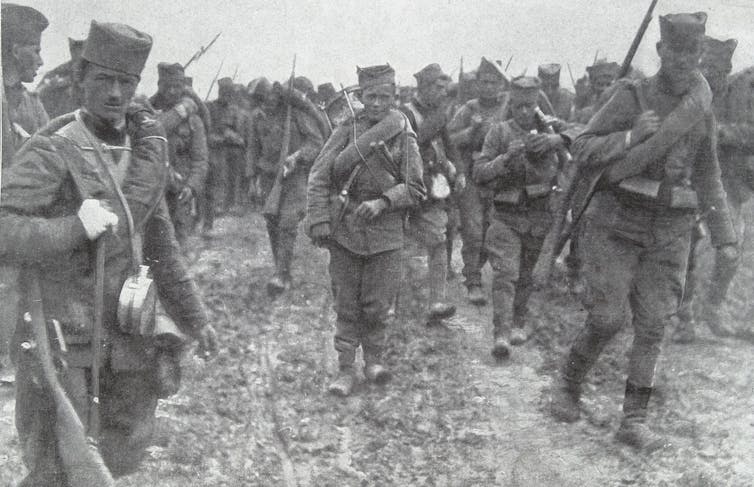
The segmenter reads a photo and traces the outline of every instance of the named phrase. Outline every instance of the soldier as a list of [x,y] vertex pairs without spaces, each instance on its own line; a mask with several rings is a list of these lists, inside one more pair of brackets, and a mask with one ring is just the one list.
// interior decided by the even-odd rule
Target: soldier
[[479,188],[472,178],[475,157],[480,157],[486,134],[492,125],[506,120],[509,107],[507,96],[501,99],[498,95],[506,78],[497,64],[483,57],[476,73],[479,98],[468,101],[459,110],[448,126],[452,141],[460,153],[458,172],[466,175],[467,181],[465,189],[458,194],[461,224],[463,273],[470,303],[483,306],[488,301],[482,289],[481,270],[487,260],[487,255],[484,245],[484,239],[489,223],[491,204],[491,195]]
[[[298,225],[306,211],[306,187],[309,170],[322,147],[324,141],[316,116],[316,107],[299,92],[287,93],[287,89],[276,83],[266,96],[261,111],[254,119],[251,131],[249,158],[252,173],[257,176],[261,193],[268,210],[271,206],[274,213],[265,214],[270,245],[275,265],[275,273],[267,284],[269,295],[275,296],[291,287],[291,270]],[[290,140],[283,167],[279,166],[288,104],[291,104]],[[278,204],[268,204],[279,172],[283,175],[280,184],[280,198]]]
[[71,59],[45,74],[43,78],[37,87],[40,99],[48,114],[52,118],[74,111],[82,105],[82,93],[80,87],[76,85],[74,81],[76,77],[75,73],[84,45],[84,41],[68,38]]
[[409,212],[408,223],[408,232],[411,237],[426,249],[428,257],[429,300],[427,318],[427,325],[434,325],[455,314],[456,308],[446,302],[447,257],[446,240],[446,229],[448,221],[447,206],[447,199],[450,194],[450,184],[455,181],[456,189],[460,191],[465,187],[466,177],[463,173],[457,174],[453,161],[459,160],[447,130],[448,116],[446,108],[443,104],[446,98],[446,89],[451,77],[444,73],[438,64],[429,64],[414,75],[417,80],[417,93],[410,102],[400,108],[411,122],[412,128],[416,133],[424,167],[423,172],[428,198]]
[[[47,19],[38,11],[30,7],[7,3],[3,3],[2,7],[0,33],[1,31],[3,91],[2,103],[3,115],[3,132],[2,145],[3,161],[2,170],[6,169],[12,161],[12,157],[24,141],[49,121],[48,117],[36,94],[28,92],[22,83],[32,83],[39,68],[43,64],[40,55],[41,35],[48,25]],[[4,259],[0,259],[0,384],[12,384],[14,375],[8,352],[8,347],[18,313],[18,272],[16,268],[8,265]]]
[[[754,183],[754,170],[750,158],[754,153],[754,113],[751,109],[753,69],[746,70],[729,79],[732,68],[732,57],[738,42],[734,38],[723,42],[706,36],[700,67],[713,92],[713,107],[718,126],[718,156],[728,205],[739,242],[743,241],[745,230],[745,221],[742,214],[742,205],[750,199]],[[701,319],[716,336],[728,336],[731,332],[724,326],[721,312],[727,291],[740,263],[740,259],[735,261],[716,258],[706,296],[701,305]],[[690,253],[683,302],[677,315],[679,322],[672,339],[681,343],[689,343],[695,340],[693,306],[694,296],[697,292],[696,259],[696,248],[703,235],[695,231]]]
[[550,64],[543,64],[538,67],[538,77],[542,85],[542,89],[551,105],[553,110],[553,115],[562,120],[567,122],[573,119],[574,115],[574,94],[568,90],[560,86],[560,82],[561,64],[552,63]]
[[389,379],[389,372],[382,364],[384,333],[389,308],[395,293],[395,284],[401,278],[400,253],[404,243],[403,221],[406,209],[415,205],[425,197],[425,190],[422,180],[422,165],[415,136],[405,116],[394,108],[395,74],[389,65],[357,68],[364,110],[335,129],[313,167],[308,187],[307,210],[307,233],[316,245],[327,247],[330,253],[329,271],[332,281],[337,317],[334,346],[338,353],[339,373],[329,388],[330,393],[342,396],[350,395],[355,382],[354,365],[356,348],[362,347],[365,364],[364,375],[368,380],[380,383]]
[[603,96],[613,84],[620,66],[614,62],[608,62],[604,59],[600,59],[593,65],[587,67],[589,86],[589,98],[586,104],[582,109],[577,111],[574,118],[577,123],[584,124],[588,123],[591,118],[601,107],[608,99],[607,95]]
[[250,82],[247,88],[247,93],[253,108],[249,115],[246,138],[247,142],[246,163],[246,177],[248,181],[247,193],[250,202],[256,207],[261,207],[264,203],[265,196],[261,190],[258,170],[254,164],[253,158],[254,140],[254,128],[257,118],[264,117],[263,104],[272,89],[272,85],[270,81],[264,77],[254,79]]
[[203,190],[208,169],[208,151],[204,124],[198,113],[198,105],[191,97],[186,96],[187,90],[184,69],[179,63],[158,63],[158,91],[150,100],[151,106],[160,111],[159,118],[167,134],[171,171],[166,196],[168,207],[175,230],[176,239],[186,251],[186,241],[194,226],[196,198]]
[[550,196],[557,181],[559,161],[556,151],[565,148],[569,139],[557,133],[547,133],[544,118],[538,104],[540,81],[533,77],[518,77],[511,82],[510,109],[512,118],[504,122],[495,122],[487,133],[481,153],[474,163],[473,174],[475,183],[493,192],[494,216],[485,237],[485,245],[493,270],[493,333],[494,343],[491,353],[499,361],[508,359],[511,345],[521,345],[528,339],[529,327],[526,320],[528,301],[533,288],[532,272],[552,221],[549,205]]
[[[182,331],[198,339],[205,348],[213,350],[216,337],[180,257],[162,194],[166,177],[165,140],[161,126],[144,109],[130,105],[152,44],[151,37],[126,25],[92,22],[78,75],[85,97],[82,110],[59,118],[32,139],[17,156],[16,163],[4,174],[2,189],[0,255],[23,265],[25,309],[42,308],[47,320],[59,322],[68,351],[62,352],[68,367],[59,371],[60,380],[83,424],[89,422],[94,352],[92,348],[93,294],[104,293],[103,328],[98,402],[101,416],[100,436],[95,436],[105,463],[115,477],[135,471],[154,432],[157,397],[163,397],[165,383],[159,380],[155,337],[128,333],[115,318],[121,290],[143,253],[144,263],[149,265],[161,300]],[[35,378],[35,355],[18,346],[17,427],[29,473],[20,486],[68,486],[58,445],[65,445],[65,438],[55,439],[55,404]],[[94,240],[104,245],[104,288],[95,289]],[[28,326],[22,320],[17,331],[18,342],[30,340]],[[42,302],[30,302],[34,287]]]
[[626,321],[625,312],[630,309],[634,335],[630,353],[621,425],[616,435],[617,440],[648,452],[666,445],[665,440],[646,425],[647,409],[667,317],[677,310],[682,295],[691,236],[697,210],[705,214],[718,257],[730,261],[737,258],[736,235],[730,219],[716,155],[715,119],[712,110],[712,94],[698,67],[705,29],[706,13],[660,15],[661,41],[656,45],[661,67],[656,75],[644,80],[621,82],[605,106],[600,109],[574,143],[574,156],[588,176],[602,175],[588,210],[590,214],[581,240],[585,255],[584,272],[588,288],[584,302],[589,316],[573,344],[552,392],[552,415],[570,423],[578,419],[581,384],[604,348]]
[[216,209],[216,199],[223,198],[223,210],[228,211],[231,202],[235,201],[237,186],[239,182],[238,174],[245,170],[246,162],[246,141],[243,135],[245,131],[246,120],[244,115],[234,103],[234,86],[232,80],[226,77],[218,80],[218,99],[207,103],[211,119],[211,126],[208,138],[208,145],[210,149],[210,164],[207,176],[203,200],[203,229],[205,237],[211,237]]

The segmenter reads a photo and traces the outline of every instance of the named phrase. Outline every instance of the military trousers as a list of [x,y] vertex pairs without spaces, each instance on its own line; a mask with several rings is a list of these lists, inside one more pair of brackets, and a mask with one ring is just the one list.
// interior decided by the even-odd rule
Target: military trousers
[[[108,469],[116,477],[135,472],[145,453],[145,449],[151,444],[155,427],[155,412],[158,402],[155,371],[151,369],[135,371],[115,371],[108,364],[100,372],[100,425],[99,450]],[[24,461],[29,471],[27,477],[20,483],[20,487],[74,487],[67,482],[64,468],[58,450],[58,440],[55,433],[55,406],[49,394],[36,383],[33,374],[35,357],[27,352],[19,352],[19,361],[17,374],[16,423]],[[88,425],[91,381],[91,369],[69,368],[58,376],[82,423]]]
[[202,215],[203,227],[206,230],[213,228],[216,211],[216,207],[222,191],[225,177],[225,157],[226,152],[224,147],[215,147],[210,150],[209,166],[203,192],[200,196],[200,207]]
[[246,160],[243,148],[233,146],[226,148],[224,190],[224,208],[226,211],[235,205],[242,203],[245,195],[245,189],[248,185],[248,181],[246,177]]
[[446,200],[426,202],[409,212],[408,223],[406,230],[408,236],[426,249],[428,264],[429,298],[430,304],[444,301],[446,297],[446,285],[448,266],[446,245],[448,217]]
[[361,346],[366,361],[379,360],[384,350],[384,334],[389,310],[396,291],[396,284],[400,278],[401,250],[391,250],[371,255],[356,254],[334,242],[329,245],[330,258],[329,268],[334,296],[334,305],[337,316],[334,347],[339,354],[340,367],[350,367],[353,363],[356,349]]
[[544,235],[525,226],[520,228],[495,216],[486,234],[485,245],[493,272],[492,285],[493,323],[493,332],[496,337],[508,333],[512,327],[520,328],[524,326],[528,307],[528,302],[533,290],[533,282],[532,273],[544,241]]
[[[628,381],[640,387],[652,387],[655,370],[668,318],[677,311],[682,296],[689,252],[693,219],[692,215],[669,217],[656,214],[647,214],[641,217],[606,225],[598,218],[587,220],[580,240],[585,258],[583,269],[587,287],[583,300],[589,314],[571,349],[583,359],[587,369],[592,366],[606,345],[629,320],[633,326],[633,340],[629,356]],[[620,215],[611,218],[620,220]]]
[[[298,232],[298,225],[305,215],[305,182],[306,174],[296,171],[285,180],[280,202],[278,214],[274,216],[265,216],[269,241],[276,268],[276,274],[283,279],[290,279],[294,250]],[[275,179],[275,173],[262,173],[259,177],[259,184],[264,200],[266,200],[273,186]]]
[[466,188],[458,196],[458,200],[460,216],[460,229],[462,244],[463,274],[466,288],[481,286],[481,269],[487,261],[487,253],[484,243],[486,232],[490,225],[490,203],[481,196],[478,186],[468,178]]
[[185,247],[186,241],[194,228],[195,218],[192,212],[192,208],[195,203],[194,197],[192,196],[183,201],[178,200],[179,193],[168,191],[166,194],[166,200],[172,223],[173,223],[176,238],[182,248]]
[[19,271],[17,267],[0,265],[0,369],[10,366],[10,345],[18,318],[19,304],[19,286],[18,281]]

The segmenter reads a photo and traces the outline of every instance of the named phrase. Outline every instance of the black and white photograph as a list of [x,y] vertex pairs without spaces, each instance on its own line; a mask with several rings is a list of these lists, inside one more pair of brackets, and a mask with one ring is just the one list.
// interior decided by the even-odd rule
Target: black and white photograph
[[754,3],[748,0],[183,0],[1,0],[2,102],[0,197],[0,487],[754,487],[754,166]]

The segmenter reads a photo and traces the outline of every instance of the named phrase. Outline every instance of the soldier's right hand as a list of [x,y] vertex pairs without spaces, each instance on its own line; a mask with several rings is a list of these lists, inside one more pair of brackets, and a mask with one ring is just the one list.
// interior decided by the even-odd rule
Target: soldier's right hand
[[644,112],[637,118],[631,131],[631,146],[634,146],[644,141],[650,137],[659,129],[661,122],[657,114],[652,110],[648,110]]
[[117,215],[109,208],[106,202],[94,199],[85,199],[82,203],[78,211],[77,215],[83,226],[89,240],[95,240],[101,235],[109,229],[112,228],[114,232],[117,231],[118,219]]
[[181,102],[177,104],[175,108],[178,113],[183,120],[194,114],[198,112],[198,106],[196,102],[190,97],[187,96],[182,98]]
[[517,140],[512,141],[508,147],[507,154],[509,159],[514,158],[520,156],[524,154],[526,150],[526,145],[523,140],[519,139],[515,139]]
[[476,128],[480,128],[483,124],[484,122],[484,118],[479,114],[473,114],[471,118],[471,124],[476,130]]

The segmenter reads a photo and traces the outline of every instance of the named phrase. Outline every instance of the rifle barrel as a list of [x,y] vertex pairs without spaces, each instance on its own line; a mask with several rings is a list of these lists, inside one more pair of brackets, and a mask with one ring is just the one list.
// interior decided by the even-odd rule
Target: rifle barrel
[[626,76],[630,70],[631,64],[641,42],[641,41],[652,18],[652,14],[658,0],[652,0],[652,1],[644,17],[622,64],[617,77],[622,78]]

